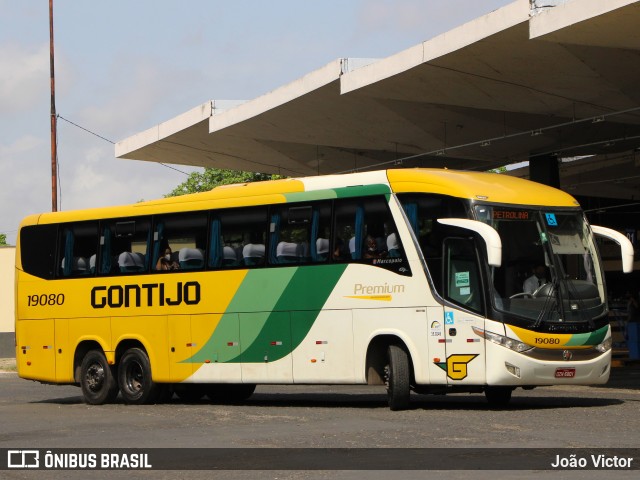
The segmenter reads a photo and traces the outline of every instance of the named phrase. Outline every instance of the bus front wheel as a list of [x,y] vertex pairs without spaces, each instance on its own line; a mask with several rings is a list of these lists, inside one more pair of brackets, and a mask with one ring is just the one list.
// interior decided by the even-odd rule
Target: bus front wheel
[[122,396],[126,404],[143,404],[154,403],[160,393],[160,386],[152,380],[150,361],[145,351],[139,348],[131,348],[125,352],[120,361],[118,369],[118,381]]
[[396,345],[390,345],[388,348],[387,361],[385,368],[385,382],[387,390],[388,406],[394,411],[407,409],[409,407],[410,395],[410,370],[407,352],[402,348]]
[[113,372],[104,355],[101,351],[91,350],[84,357],[81,364],[81,376],[80,381],[81,387],[85,401],[89,404],[96,405],[113,402],[118,394],[118,385],[113,374]]

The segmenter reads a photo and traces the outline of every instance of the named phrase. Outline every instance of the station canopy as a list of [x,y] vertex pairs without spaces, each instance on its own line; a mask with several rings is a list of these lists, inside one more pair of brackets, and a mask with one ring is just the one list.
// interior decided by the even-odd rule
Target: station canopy
[[[120,141],[116,146],[117,158],[303,176],[384,168],[421,166],[485,170],[551,156],[571,161],[560,161],[561,187],[573,194],[632,199],[640,192],[640,0],[570,0],[550,8],[539,8],[528,0],[519,0],[434,38],[380,60],[341,58],[258,98],[243,102],[212,100],[152,128]],[[527,177],[527,167],[511,172]]]

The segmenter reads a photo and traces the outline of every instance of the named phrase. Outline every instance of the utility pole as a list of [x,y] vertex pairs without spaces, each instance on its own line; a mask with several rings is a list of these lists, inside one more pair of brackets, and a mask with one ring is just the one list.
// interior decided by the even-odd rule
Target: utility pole
[[51,176],[52,198],[52,212],[58,211],[57,191],[57,119],[55,103],[55,86],[54,63],[54,44],[53,21],[53,0],[49,0],[49,16],[50,38],[50,77],[51,99],[51,111],[50,115],[51,125]]

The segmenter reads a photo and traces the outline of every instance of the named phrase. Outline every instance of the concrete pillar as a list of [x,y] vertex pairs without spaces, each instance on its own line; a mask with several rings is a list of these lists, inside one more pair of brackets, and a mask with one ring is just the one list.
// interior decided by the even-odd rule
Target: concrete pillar
[[529,176],[530,180],[560,189],[560,180],[558,159],[557,156],[549,155],[542,156],[530,157]]

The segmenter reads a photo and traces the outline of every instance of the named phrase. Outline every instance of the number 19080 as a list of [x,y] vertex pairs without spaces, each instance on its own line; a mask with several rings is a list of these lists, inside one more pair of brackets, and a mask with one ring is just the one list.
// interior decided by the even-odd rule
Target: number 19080
[[50,306],[63,305],[65,300],[65,295],[61,293],[59,294],[37,294],[28,296],[28,306]]

